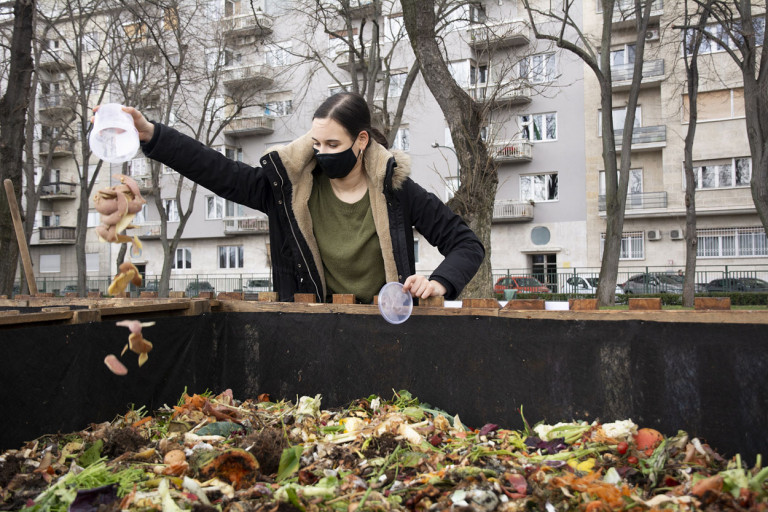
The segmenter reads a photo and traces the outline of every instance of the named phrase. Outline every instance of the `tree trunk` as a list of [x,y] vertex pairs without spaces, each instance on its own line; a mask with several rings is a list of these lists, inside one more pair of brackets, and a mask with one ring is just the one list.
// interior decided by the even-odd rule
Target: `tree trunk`
[[[6,91],[0,101],[0,179],[10,179],[13,184],[17,201],[21,208],[22,182],[22,157],[24,149],[26,117],[33,64],[32,55],[33,23],[35,8],[35,0],[16,0],[14,4],[14,21],[10,53],[11,58]],[[0,255],[0,294],[11,294],[16,274],[19,252],[4,186],[0,196]]]
[[493,208],[498,182],[497,169],[482,140],[480,131],[483,125],[482,110],[453,79],[443,58],[435,32],[436,20],[434,1],[416,0],[402,0],[404,23],[425,81],[439,105],[448,122],[451,135],[460,165],[460,186],[448,205],[467,222],[482,242],[486,250],[485,258],[478,272],[461,295],[468,297],[493,297],[491,263],[491,250],[490,239]]

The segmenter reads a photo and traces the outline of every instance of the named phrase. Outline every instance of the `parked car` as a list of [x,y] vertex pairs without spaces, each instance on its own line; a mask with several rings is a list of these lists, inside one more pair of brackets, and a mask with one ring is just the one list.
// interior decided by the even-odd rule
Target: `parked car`
[[[571,276],[566,281],[566,293],[592,294],[596,294],[599,278],[593,277]],[[618,283],[615,288],[615,295],[623,294],[624,290]]]
[[247,279],[243,288],[244,295],[248,298],[254,299],[258,298],[258,294],[261,292],[267,292],[272,291],[272,286],[271,281],[267,278],[262,279]]
[[503,294],[504,290],[511,289],[517,290],[518,293],[547,293],[551,292],[548,288],[535,278],[531,277],[513,276],[506,276],[498,279],[494,287],[494,292],[498,294]]
[[185,291],[188,297],[197,297],[202,292],[210,292],[215,293],[214,287],[207,281],[193,281],[188,284]]
[[61,296],[66,296],[68,292],[69,293],[78,293],[79,289],[77,285],[67,285],[59,291]]
[[[684,276],[672,273],[645,273],[635,275],[629,278],[622,286],[624,293],[651,294],[666,293],[681,294],[683,289]],[[694,293],[701,293],[706,291],[704,286],[700,284],[695,284]]]
[[768,282],[761,279],[753,278],[723,278],[710,281],[706,286],[706,292],[729,292],[733,291],[742,292],[768,292]]

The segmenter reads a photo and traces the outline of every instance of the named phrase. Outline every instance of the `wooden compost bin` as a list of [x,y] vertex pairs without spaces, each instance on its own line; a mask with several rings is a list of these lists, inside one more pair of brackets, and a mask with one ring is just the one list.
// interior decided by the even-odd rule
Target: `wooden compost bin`
[[[125,412],[131,403],[151,410],[166,404],[175,404],[183,392],[222,391],[230,387],[238,399],[252,398],[266,392],[274,399],[321,394],[324,408],[345,405],[354,399],[376,394],[389,398],[395,390],[406,389],[423,401],[459,416],[466,425],[478,428],[488,422],[521,429],[520,405],[528,422],[627,419],[670,435],[682,429],[705,440],[724,454],[768,454],[768,311],[613,311],[585,310],[557,311],[500,309],[495,301],[479,301],[462,308],[417,307],[408,322],[391,326],[380,317],[376,306],[175,299],[113,300],[69,299],[65,307],[54,299],[30,299],[26,301],[0,301],[0,348],[3,424],[0,434],[0,449],[16,447],[43,434],[75,431]],[[139,369],[136,355],[128,351],[121,359],[129,369],[127,377],[114,376],[102,362],[106,354],[120,354],[129,332],[114,322],[123,319],[155,320],[156,325],[144,328],[144,336],[155,344],[147,363]]]

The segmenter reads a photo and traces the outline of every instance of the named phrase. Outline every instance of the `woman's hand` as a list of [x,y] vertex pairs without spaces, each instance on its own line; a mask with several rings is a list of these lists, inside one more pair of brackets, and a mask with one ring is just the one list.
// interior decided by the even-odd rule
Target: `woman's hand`
[[[154,124],[150,122],[136,109],[132,107],[124,107],[121,109],[132,117],[135,127],[138,132],[139,140],[142,142],[147,142],[151,140],[154,133]],[[100,106],[94,106],[93,113],[97,112]],[[91,123],[95,120],[91,117]]]
[[405,281],[403,288],[404,291],[410,291],[412,296],[424,299],[433,296],[444,296],[447,290],[440,282],[434,280],[430,281],[425,276],[417,275],[410,275]]

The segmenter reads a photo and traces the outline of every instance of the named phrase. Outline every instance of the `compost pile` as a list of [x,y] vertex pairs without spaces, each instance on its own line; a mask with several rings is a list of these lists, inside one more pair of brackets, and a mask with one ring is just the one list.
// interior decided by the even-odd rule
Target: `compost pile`
[[94,424],[80,433],[45,436],[0,456],[0,510],[116,511],[120,510],[205,511],[372,510],[551,511],[572,510],[768,510],[768,468],[761,468],[760,457],[752,469],[737,456],[728,462],[701,441],[682,432],[668,438],[653,430],[640,428],[629,420],[606,424],[575,422],[531,427],[523,416],[524,431],[507,430],[491,423],[474,430],[463,425],[459,417],[430,407],[402,390],[389,400],[375,396],[359,399],[342,409],[322,410],[320,395],[273,403],[266,395],[240,402],[228,391],[218,395],[183,395],[177,405],[149,413],[143,409],[133,409],[110,422]]

